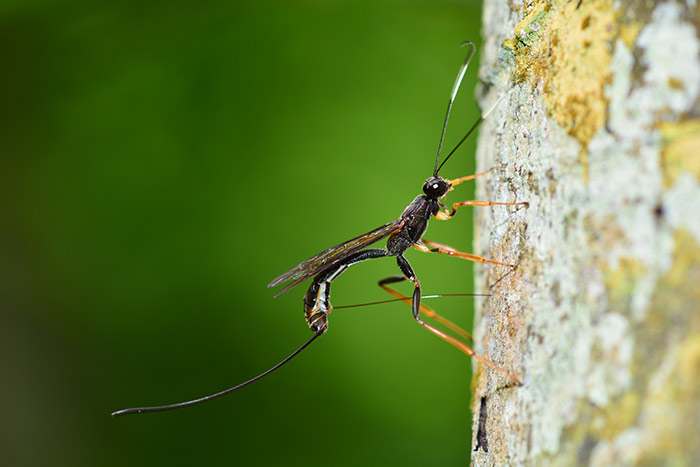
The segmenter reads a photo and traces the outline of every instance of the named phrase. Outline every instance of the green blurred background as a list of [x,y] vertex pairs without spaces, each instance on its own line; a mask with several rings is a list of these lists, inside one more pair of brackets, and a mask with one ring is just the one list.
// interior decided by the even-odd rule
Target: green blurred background
[[[234,395],[192,409],[112,419],[109,412],[126,407],[177,402],[224,389],[269,368],[312,335],[304,321],[301,301],[307,283],[276,299],[266,284],[281,272],[321,250],[396,218],[430,174],[448,95],[465,51],[457,46],[464,40],[479,41],[480,7],[475,1],[427,2],[368,1],[182,2],[5,0],[0,7],[1,160],[0,347],[2,361],[0,463],[10,466],[293,465],[463,465],[470,453],[470,359],[416,325],[407,306],[396,304],[334,311],[328,333],[282,370]],[[412,250],[408,255],[427,293],[472,292],[472,264]],[[351,269],[334,284],[334,305],[386,299],[375,281],[398,272],[393,259],[370,261]],[[477,62],[469,70],[447,135],[451,147],[479,114],[473,97]],[[471,252],[471,213],[466,211],[448,223],[433,222],[428,237]],[[446,316],[471,328],[471,298],[448,298],[430,303]],[[449,178],[474,173],[473,138],[441,172]],[[474,187],[466,184],[450,195],[450,200],[470,199]]]

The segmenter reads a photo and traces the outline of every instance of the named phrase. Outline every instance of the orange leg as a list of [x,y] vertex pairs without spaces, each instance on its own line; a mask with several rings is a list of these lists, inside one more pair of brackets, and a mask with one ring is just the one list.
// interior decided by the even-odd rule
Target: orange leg
[[[429,318],[434,319],[455,332],[461,335],[468,340],[472,340],[472,336],[460,327],[447,319],[439,315],[434,310],[422,304],[420,306],[420,312]],[[412,304],[411,298],[402,294],[386,285],[385,283],[378,284],[386,291],[395,297],[410,305]],[[404,278],[404,276],[396,276],[399,277]]]
[[[509,372],[476,353],[471,347],[440,330],[426,323],[414,312],[414,318],[419,324],[432,333],[437,336],[456,347],[469,356],[475,358],[489,367],[503,374],[515,382],[520,385],[521,381]],[[408,304],[412,303],[411,299],[393,290],[386,286],[387,283],[399,282],[407,278],[403,276],[392,276],[379,282],[379,285],[390,293],[398,298],[405,299]],[[420,304],[420,311],[453,329],[455,328],[460,329],[461,333],[468,334],[449,321],[441,317],[431,309],[432,316],[425,312],[426,307]]]
[[487,169],[489,170],[483,172],[472,175],[467,176],[451,180],[447,180],[451,187],[449,191],[450,191],[454,188],[453,187],[465,181],[474,179],[485,175],[489,173],[493,169]]
[[512,206],[523,205],[527,206],[530,204],[527,202],[516,202],[512,203],[498,202],[484,201],[470,200],[458,202],[452,204],[452,209],[449,213],[447,210],[438,212],[434,217],[440,220],[445,220],[449,219],[455,215],[458,207],[465,206],[490,206],[497,205]]
[[447,245],[442,244],[424,238],[420,241],[423,242],[412,245],[416,248],[424,252],[431,252],[444,254],[476,262],[496,264],[514,268],[515,265],[499,262],[468,253],[462,252]]
[[509,372],[477,354],[472,348],[452,337],[417,318],[417,322],[432,333],[458,348],[468,355],[478,360],[493,369],[503,374],[515,382],[520,386],[521,381]]

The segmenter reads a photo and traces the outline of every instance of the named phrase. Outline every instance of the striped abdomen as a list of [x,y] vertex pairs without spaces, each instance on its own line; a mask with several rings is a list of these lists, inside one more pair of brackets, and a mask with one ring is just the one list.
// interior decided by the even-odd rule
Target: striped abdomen
[[336,267],[317,275],[313,280],[304,298],[304,304],[305,318],[312,332],[317,333],[319,332],[323,333],[327,331],[328,323],[328,315],[332,310],[332,306],[330,302],[330,296],[331,282],[346,270],[354,262],[350,262],[345,264],[341,264]]

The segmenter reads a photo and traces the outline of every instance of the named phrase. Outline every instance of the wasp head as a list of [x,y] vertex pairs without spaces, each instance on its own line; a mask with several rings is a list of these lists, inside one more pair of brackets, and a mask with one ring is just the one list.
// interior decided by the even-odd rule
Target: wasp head
[[446,180],[439,176],[432,176],[426,180],[423,186],[423,192],[429,197],[433,199],[438,199],[444,196],[448,192],[451,187],[450,183]]

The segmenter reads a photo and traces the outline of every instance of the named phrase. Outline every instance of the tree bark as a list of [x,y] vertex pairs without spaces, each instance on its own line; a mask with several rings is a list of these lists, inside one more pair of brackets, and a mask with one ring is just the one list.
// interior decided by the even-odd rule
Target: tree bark
[[506,96],[482,126],[477,154],[479,171],[494,167],[489,176],[479,178],[477,199],[530,202],[529,207],[476,208],[475,251],[493,259],[517,265],[516,269],[477,265],[476,291],[492,295],[479,303],[475,329],[477,351],[520,378],[522,386],[513,385],[505,376],[475,363],[472,460],[473,465],[700,465],[700,104],[699,4],[696,0],[656,2],[556,0],[532,3],[485,1],[480,100],[486,109],[502,94]]

